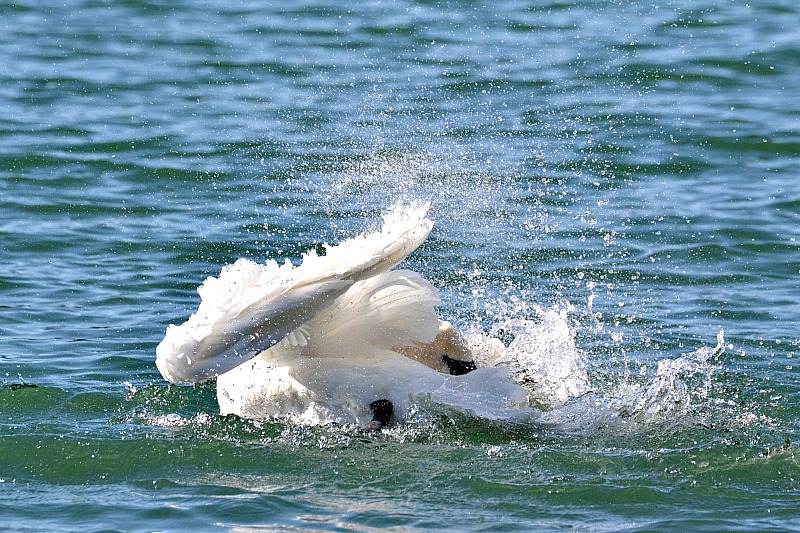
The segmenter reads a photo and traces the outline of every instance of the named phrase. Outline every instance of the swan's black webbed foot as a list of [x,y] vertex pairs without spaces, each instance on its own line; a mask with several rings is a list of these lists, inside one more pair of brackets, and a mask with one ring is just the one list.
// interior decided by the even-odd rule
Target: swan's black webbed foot
[[373,414],[373,417],[367,428],[371,430],[379,430],[386,426],[390,423],[393,413],[393,403],[385,399],[381,399],[372,402],[369,406]]
[[451,358],[446,355],[442,355],[442,359],[447,367],[450,374],[457,376],[467,374],[477,368],[473,361],[464,361]]

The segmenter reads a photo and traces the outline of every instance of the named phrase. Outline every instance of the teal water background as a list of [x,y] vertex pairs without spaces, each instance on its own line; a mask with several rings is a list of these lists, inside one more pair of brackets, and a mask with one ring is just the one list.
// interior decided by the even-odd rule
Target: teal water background
[[[10,531],[368,530],[372,528],[491,530],[797,530],[800,526],[798,320],[800,293],[800,67],[800,6],[790,0],[461,2],[200,2],[0,1],[0,525]],[[219,416],[212,385],[168,387],[154,366],[154,351],[168,324],[183,322],[197,307],[196,285],[239,257],[297,259],[303,251],[374,226],[380,212],[402,199],[430,199],[436,226],[430,240],[406,263],[432,281],[442,292],[441,314],[458,325],[490,328],[506,319],[541,317],[538,307],[565,311],[599,402],[609,403],[659,375],[659,365],[713,346],[721,329],[729,346],[710,366],[678,374],[670,391],[685,392],[688,404],[664,398],[659,410],[593,428],[507,427],[461,416],[425,412],[377,436],[351,428],[306,428]]]

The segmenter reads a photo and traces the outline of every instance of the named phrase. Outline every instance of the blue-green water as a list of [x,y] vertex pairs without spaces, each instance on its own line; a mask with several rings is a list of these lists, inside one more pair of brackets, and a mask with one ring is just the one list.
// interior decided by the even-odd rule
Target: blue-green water
[[[800,219],[800,6],[788,0],[496,2],[258,3],[66,0],[0,3],[0,521],[6,530],[367,530],[372,528],[510,530],[790,530],[800,528],[800,384],[798,380],[800,253],[797,242]],[[506,425],[422,409],[413,418],[377,435],[342,427],[307,428],[219,416],[212,383],[194,387],[167,386],[154,366],[154,350],[169,323],[181,323],[198,307],[197,284],[237,258],[298,258],[303,251],[374,226],[378,213],[402,199],[432,200],[433,235],[406,263],[441,289],[441,315],[462,327],[498,328],[498,324],[563,310],[595,394],[567,404],[560,426]],[[722,329],[728,349],[697,364]],[[646,408],[598,417],[622,398]],[[644,398],[641,390],[668,377],[665,397]]]

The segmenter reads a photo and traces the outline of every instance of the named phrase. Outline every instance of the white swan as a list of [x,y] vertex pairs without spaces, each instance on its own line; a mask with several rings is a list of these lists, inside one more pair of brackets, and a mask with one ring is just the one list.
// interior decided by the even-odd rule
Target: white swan
[[434,224],[426,216],[430,204],[418,202],[385,213],[382,230],[326,247],[326,254],[306,253],[300,266],[270,261],[262,265],[243,259],[223,268],[219,278],[209,277],[198,289],[202,300],[196,313],[180,326],[170,325],[162,342],[158,345],[156,365],[169,382],[201,382],[217,375],[217,398],[222,413],[261,419],[286,416],[308,424],[333,422],[386,424],[390,418],[402,418],[414,402],[431,401],[492,418],[505,417],[503,413],[528,406],[527,392],[510,378],[505,368],[476,368],[472,354],[459,334],[447,323],[437,319],[438,291],[418,274],[407,270],[391,270],[425,241]]

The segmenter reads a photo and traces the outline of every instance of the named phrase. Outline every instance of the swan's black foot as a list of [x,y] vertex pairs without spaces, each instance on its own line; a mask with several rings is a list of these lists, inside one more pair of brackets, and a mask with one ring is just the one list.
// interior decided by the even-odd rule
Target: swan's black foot
[[373,413],[373,417],[367,428],[371,430],[377,430],[381,429],[389,424],[391,420],[393,412],[393,405],[389,400],[381,399],[372,402],[369,406]]
[[447,367],[450,374],[457,376],[467,374],[477,368],[473,361],[464,361],[451,358],[446,355],[442,355],[442,359]]

